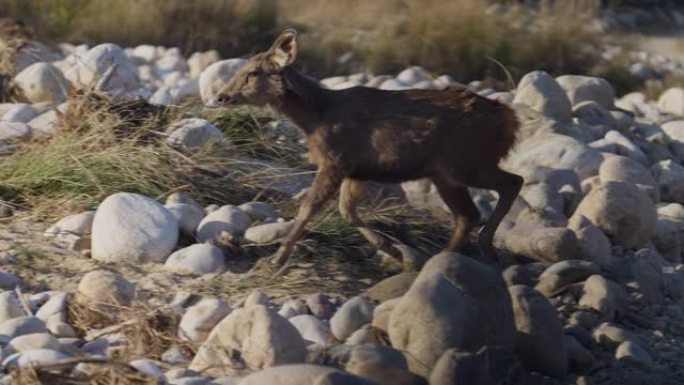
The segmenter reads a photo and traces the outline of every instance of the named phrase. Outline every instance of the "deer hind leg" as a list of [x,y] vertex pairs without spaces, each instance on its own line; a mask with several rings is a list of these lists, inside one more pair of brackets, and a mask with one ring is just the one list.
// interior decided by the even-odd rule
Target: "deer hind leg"
[[497,260],[493,245],[493,239],[496,231],[501,222],[512,206],[522,187],[524,181],[521,176],[504,171],[499,168],[480,170],[477,174],[472,184],[475,187],[494,190],[499,194],[499,200],[493,212],[481,230],[480,230],[478,242],[483,253],[486,257]]
[[363,194],[363,183],[352,179],[345,179],[342,183],[340,191],[339,207],[339,211],[343,219],[358,230],[366,240],[368,240],[375,248],[386,252],[392,255],[391,242],[388,238],[373,230],[359,217],[357,210],[357,206]]
[[284,265],[289,259],[295,245],[302,237],[307,223],[323,208],[325,204],[334,194],[340,186],[342,178],[336,169],[325,167],[320,167],[314,179],[313,183],[299,209],[293,228],[288,235],[273,258],[273,263],[279,266]]
[[480,222],[480,213],[476,206],[473,202],[467,187],[461,185],[454,181],[440,178],[432,178],[439,194],[452,213],[454,218],[454,226],[452,234],[446,251],[455,251],[460,247],[472,228]]

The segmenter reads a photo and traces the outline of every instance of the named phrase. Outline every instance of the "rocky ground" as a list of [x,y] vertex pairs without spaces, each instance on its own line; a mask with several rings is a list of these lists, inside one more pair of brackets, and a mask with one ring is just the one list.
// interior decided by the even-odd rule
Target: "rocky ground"
[[[514,106],[522,123],[519,142],[502,166],[525,177],[523,192],[496,235],[502,259],[499,267],[481,259],[474,247],[466,247],[461,254],[435,254],[448,234],[444,205],[429,182],[418,181],[376,191],[395,206],[383,215],[410,230],[393,234],[416,250],[416,257],[399,266],[374,253],[344,225],[317,227],[298,250],[292,269],[277,279],[261,262],[291,226],[292,208],[311,178],[311,169],[296,162],[270,163],[239,151],[243,148],[196,104],[150,130],[160,135],[142,140],[140,146],[163,146],[187,162],[212,145],[252,168],[271,170],[267,177],[252,179],[248,186],[228,185],[225,190],[257,189],[247,200],[200,199],[184,192],[170,192],[159,198],[125,191],[109,194],[94,208],[63,217],[59,201],[36,215],[35,194],[0,202],[0,288],[0,343],[4,383],[145,384],[383,384],[684,384],[684,249],[684,88],[667,89],[656,102],[637,92],[617,98],[612,86],[604,79],[572,75],[553,77],[542,71],[527,74],[512,91],[494,90],[481,81],[467,85],[475,92]],[[36,42],[21,42],[4,65],[5,75],[13,74],[11,95],[22,102],[0,104],[0,165],[17,165],[16,158],[28,146],[41,146],[67,133],[78,109],[95,100],[109,108],[124,100],[144,100],[145,110],[167,109],[213,97],[244,61],[240,59],[220,60],[214,52],[198,53],[185,60],[177,49],[146,46],[124,49],[110,43],[91,47],[63,45],[58,53]],[[412,66],[396,76],[355,75],[322,79],[323,86],[336,89],[359,85],[387,89],[440,88],[455,84],[448,76],[438,76]],[[303,137],[286,121],[272,118],[263,124],[264,136],[293,151],[293,159],[305,157]],[[682,62],[659,55],[633,53],[632,75],[658,77],[684,69]],[[498,199],[492,192],[472,189],[472,196],[485,218]]]

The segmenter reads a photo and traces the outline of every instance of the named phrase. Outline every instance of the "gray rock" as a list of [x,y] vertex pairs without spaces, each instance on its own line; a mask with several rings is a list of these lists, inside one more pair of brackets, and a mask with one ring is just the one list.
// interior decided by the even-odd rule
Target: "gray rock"
[[578,247],[577,254],[577,258],[583,259],[592,262],[605,269],[610,269],[613,267],[612,250],[612,246],[610,241],[603,231],[580,215],[572,217],[567,226],[576,233]]
[[322,346],[328,346],[333,342],[333,338],[328,326],[314,316],[305,314],[289,318],[290,323],[295,327],[305,341]]
[[179,235],[178,223],[175,217],[163,206],[154,200],[137,194],[127,193],[116,193],[105,199],[98,208],[95,215],[92,228],[92,258],[104,262],[162,262],[167,258],[175,246]]
[[636,145],[630,140],[622,134],[616,130],[612,130],[606,133],[605,138],[606,139],[616,144],[616,153],[623,156],[628,157],[636,161],[645,166],[649,166],[649,161],[647,155]]
[[684,203],[684,167],[677,163],[671,160],[664,160],[652,166],[651,171],[657,183],[662,199],[667,202]]
[[14,318],[20,317],[26,315],[22,307],[18,297],[14,291],[6,291],[1,293],[0,294],[0,323]]
[[674,87],[667,90],[662,94],[658,100],[657,106],[661,111],[672,114],[680,116],[684,116],[684,89],[679,87]]
[[295,299],[293,300],[288,300],[283,304],[278,312],[278,314],[285,318],[289,319],[293,317],[309,313],[309,309],[305,301],[300,299]]
[[165,206],[176,219],[178,223],[180,231],[187,235],[193,236],[205,215],[204,211],[201,206],[195,204],[179,203],[167,203]]
[[44,236],[49,237],[68,244],[83,237],[90,237],[90,236],[95,215],[95,211],[88,211],[68,216],[61,219],[56,223],[48,228],[44,233]]
[[330,320],[331,330],[332,334],[339,340],[344,341],[354,332],[364,325],[372,322],[373,312],[374,306],[364,297],[359,296],[351,298],[347,301],[338,309]]
[[509,287],[517,331],[517,335],[515,351],[524,366],[528,369],[553,377],[562,378],[566,375],[568,368],[568,359],[563,334],[563,326],[553,306],[542,294],[531,288],[521,285]]
[[46,349],[58,351],[60,350],[60,345],[57,339],[48,333],[34,333],[32,334],[27,334],[16,337],[11,340],[7,347],[8,352],[11,353],[24,352],[37,349]]
[[252,201],[254,202],[247,202],[237,207],[244,212],[249,216],[252,221],[257,221],[274,220],[278,218],[278,212],[268,204],[264,202]]
[[0,335],[4,335],[13,338],[24,335],[39,333],[48,333],[44,322],[36,317],[30,316],[22,316],[20,317],[13,318],[0,323]]
[[656,209],[650,197],[644,192],[633,184],[622,182],[607,182],[591,190],[579,205],[574,215],[582,215],[606,233],[616,243],[629,248],[639,247],[648,241],[656,225],[657,220]]
[[429,260],[409,290],[401,299],[391,314],[388,333],[393,346],[399,350],[406,351],[410,370],[417,374],[426,376],[446,349],[455,348],[470,351],[476,351],[488,343],[512,349],[515,337],[515,329],[510,299],[506,292],[506,288],[500,274],[492,268],[463,255],[450,253],[441,253]]
[[94,84],[103,79],[105,75],[110,74],[109,79],[106,83],[102,85],[103,90],[121,96],[136,92],[140,86],[135,67],[119,46],[109,43],[104,43],[96,46],[92,48],[83,55],[78,57],[73,68],[65,72],[65,76],[73,86],[81,88]]
[[622,343],[632,338],[631,333],[624,329],[606,322],[604,322],[595,328],[592,332],[592,337],[594,341],[609,349],[614,349]]
[[515,171],[527,169],[537,166],[562,169],[574,170],[579,179],[583,180],[597,174],[599,167],[603,160],[601,153],[573,138],[563,135],[551,133],[547,133],[534,136],[519,143],[513,152],[504,162],[508,169]]
[[167,270],[179,274],[189,274],[200,275],[217,273],[223,270],[225,263],[223,252],[218,247],[208,244],[195,244],[177,251],[170,255],[164,265]]
[[660,201],[660,195],[658,185],[648,170],[637,162],[627,157],[613,155],[606,158],[599,170],[599,176],[603,184],[611,181],[632,183],[643,189],[652,199],[655,204]]
[[452,349],[445,351],[431,372],[429,379],[430,385],[453,385],[457,384],[478,385],[499,385],[504,384],[510,379],[516,377],[522,369],[514,354],[510,351],[496,347],[483,347],[477,354],[462,352]]
[[160,382],[165,382],[166,378],[164,372],[154,361],[147,359],[140,359],[129,362],[128,364],[140,372],[154,378]]
[[231,312],[231,309],[225,301],[215,298],[205,298],[187,309],[180,321],[178,328],[178,334],[181,339],[196,342],[203,342],[208,336],[213,328],[224,318]]
[[593,101],[597,103],[607,110],[614,110],[615,94],[614,89],[610,83],[604,79],[595,77],[575,75],[565,75],[555,78],[562,89],[566,92],[571,105],[575,106],[582,102],[589,101]]
[[418,275],[416,272],[406,272],[404,273],[396,274],[377,283],[368,289],[363,294],[364,296],[379,302],[383,302],[401,296],[407,292]]
[[0,142],[13,141],[23,139],[30,137],[32,132],[31,128],[28,124],[24,123],[16,122],[0,122]]
[[519,225],[506,233],[504,244],[505,248],[512,253],[525,256],[532,259],[545,262],[554,262],[576,258],[577,246],[577,237],[573,231],[562,227],[548,227]]
[[69,358],[69,356],[58,351],[46,349],[35,349],[20,353],[10,356],[2,362],[2,367],[12,367],[27,368],[31,366],[48,365]]
[[655,230],[651,240],[661,254],[670,261],[677,263],[681,261],[684,248],[684,222],[677,220],[672,220],[668,218],[662,218],[657,221]]
[[69,91],[69,84],[61,71],[49,63],[35,63],[26,68],[15,76],[14,82],[18,87],[25,98],[31,103],[49,102],[50,103],[60,103],[65,100]]
[[596,359],[593,354],[580,343],[574,336],[566,334],[564,337],[565,345],[567,349],[570,371],[577,374],[588,374],[596,367],[597,363]]
[[520,285],[534,286],[538,281],[540,275],[546,268],[548,264],[540,262],[533,263],[522,265],[511,265],[502,272],[502,275],[507,286]]
[[122,276],[116,273],[104,270],[95,270],[84,275],[78,285],[77,294],[84,300],[98,304],[109,304],[127,306],[132,302],[135,294],[135,286]]
[[535,289],[548,297],[558,290],[574,283],[585,281],[589,276],[600,273],[600,267],[590,261],[574,260],[566,260],[554,264],[550,266],[543,272],[539,278],[539,282]]
[[262,292],[258,290],[254,290],[247,296],[244,302],[245,307],[261,305],[267,307],[271,307],[271,302],[269,296]]
[[225,141],[225,135],[215,126],[207,120],[198,118],[187,118],[175,122],[165,131],[168,133],[167,142],[170,146],[186,149],[195,149],[213,143]]
[[[305,362],[306,350],[303,340],[294,326],[285,319],[263,306],[256,305],[237,309],[227,316],[212,330],[207,339],[200,347],[196,355],[188,368],[212,376],[227,375],[243,367],[253,370],[272,366]],[[248,376],[243,382],[247,384],[264,382],[251,382],[247,381]],[[235,357],[240,357],[236,362]]]
[[250,226],[252,222],[248,215],[233,205],[226,205],[206,215],[200,223],[197,230],[197,237],[200,242],[204,242],[216,238],[222,232],[227,232],[231,234],[240,235]]
[[[306,297],[305,301],[308,307],[312,314],[320,318],[329,318],[333,316],[334,312],[334,306],[329,297],[325,294],[320,293],[316,293],[310,295]],[[372,298],[368,296],[364,294],[364,296]]]
[[634,342],[628,340],[621,343],[617,348],[615,353],[615,357],[617,360],[624,361],[641,365],[647,368],[651,368],[653,365],[653,360],[647,352],[638,344]]
[[68,307],[67,309],[69,294],[66,292],[58,292],[52,295],[51,295],[49,300],[42,305],[35,314],[35,316],[45,321],[47,321],[52,315],[68,312]]
[[558,83],[547,73],[543,71],[535,71],[525,75],[520,81],[518,85],[513,103],[522,104],[546,116],[562,122],[570,122],[572,114],[571,104],[565,92]]
[[[1,119],[1,120],[6,122],[23,123],[27,123],[31,120],[38,116],[39,111],[32,106],[28,104],[21,103],[17,103],[11,108],[5,112]],[[2,138],[2,134],[0,134],[0,138]]]
[[239,59],[231,59],[219,61],[212,64],[203,70],[199,78],[199,83],[200,93],[203,103],[208,106],[214,106],[214,100],[218,94],[226,85],[232,76],[245,64],[246,60],[241,58]]
[[247,241],[257,244],[269,244],[281,239],[288,235],[293,227],[295,222],[293,221],[269,223],[248,228],[245,232],[244,237]]
[[620,288],[613,282],[608,280],[600,275],[592,275],[584,282],[583,294],[579,302],[580,305],[600,312],[606,320],[611,321],[614,317],[618,305],[623,295]]

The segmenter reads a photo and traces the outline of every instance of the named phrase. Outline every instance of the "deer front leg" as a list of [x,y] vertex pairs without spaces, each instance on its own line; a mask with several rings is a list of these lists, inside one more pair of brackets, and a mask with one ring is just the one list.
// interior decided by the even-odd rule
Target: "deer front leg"
[[306,224],[323,208],[325,204],[334,194],[338,189],[343,179],[339,170],[329,167],[321,166],[318,170],[312,185],[309,189],[304,200],[299,209],[293,228],[286,238],[273,258],[273,263],[278,266],[283,266],[288,260],[296,243],[300,240],[304,232]]

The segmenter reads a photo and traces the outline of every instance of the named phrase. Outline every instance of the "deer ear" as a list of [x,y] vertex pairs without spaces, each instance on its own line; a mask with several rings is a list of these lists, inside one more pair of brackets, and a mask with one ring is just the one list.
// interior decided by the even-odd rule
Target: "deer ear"
[[282,68],[290,65],[295,61],[297,54],[297,43],[296,39],[297,33],[295,29],[287,29],[278,37],[268,52],[269,54],[269,59],[279,67]]

